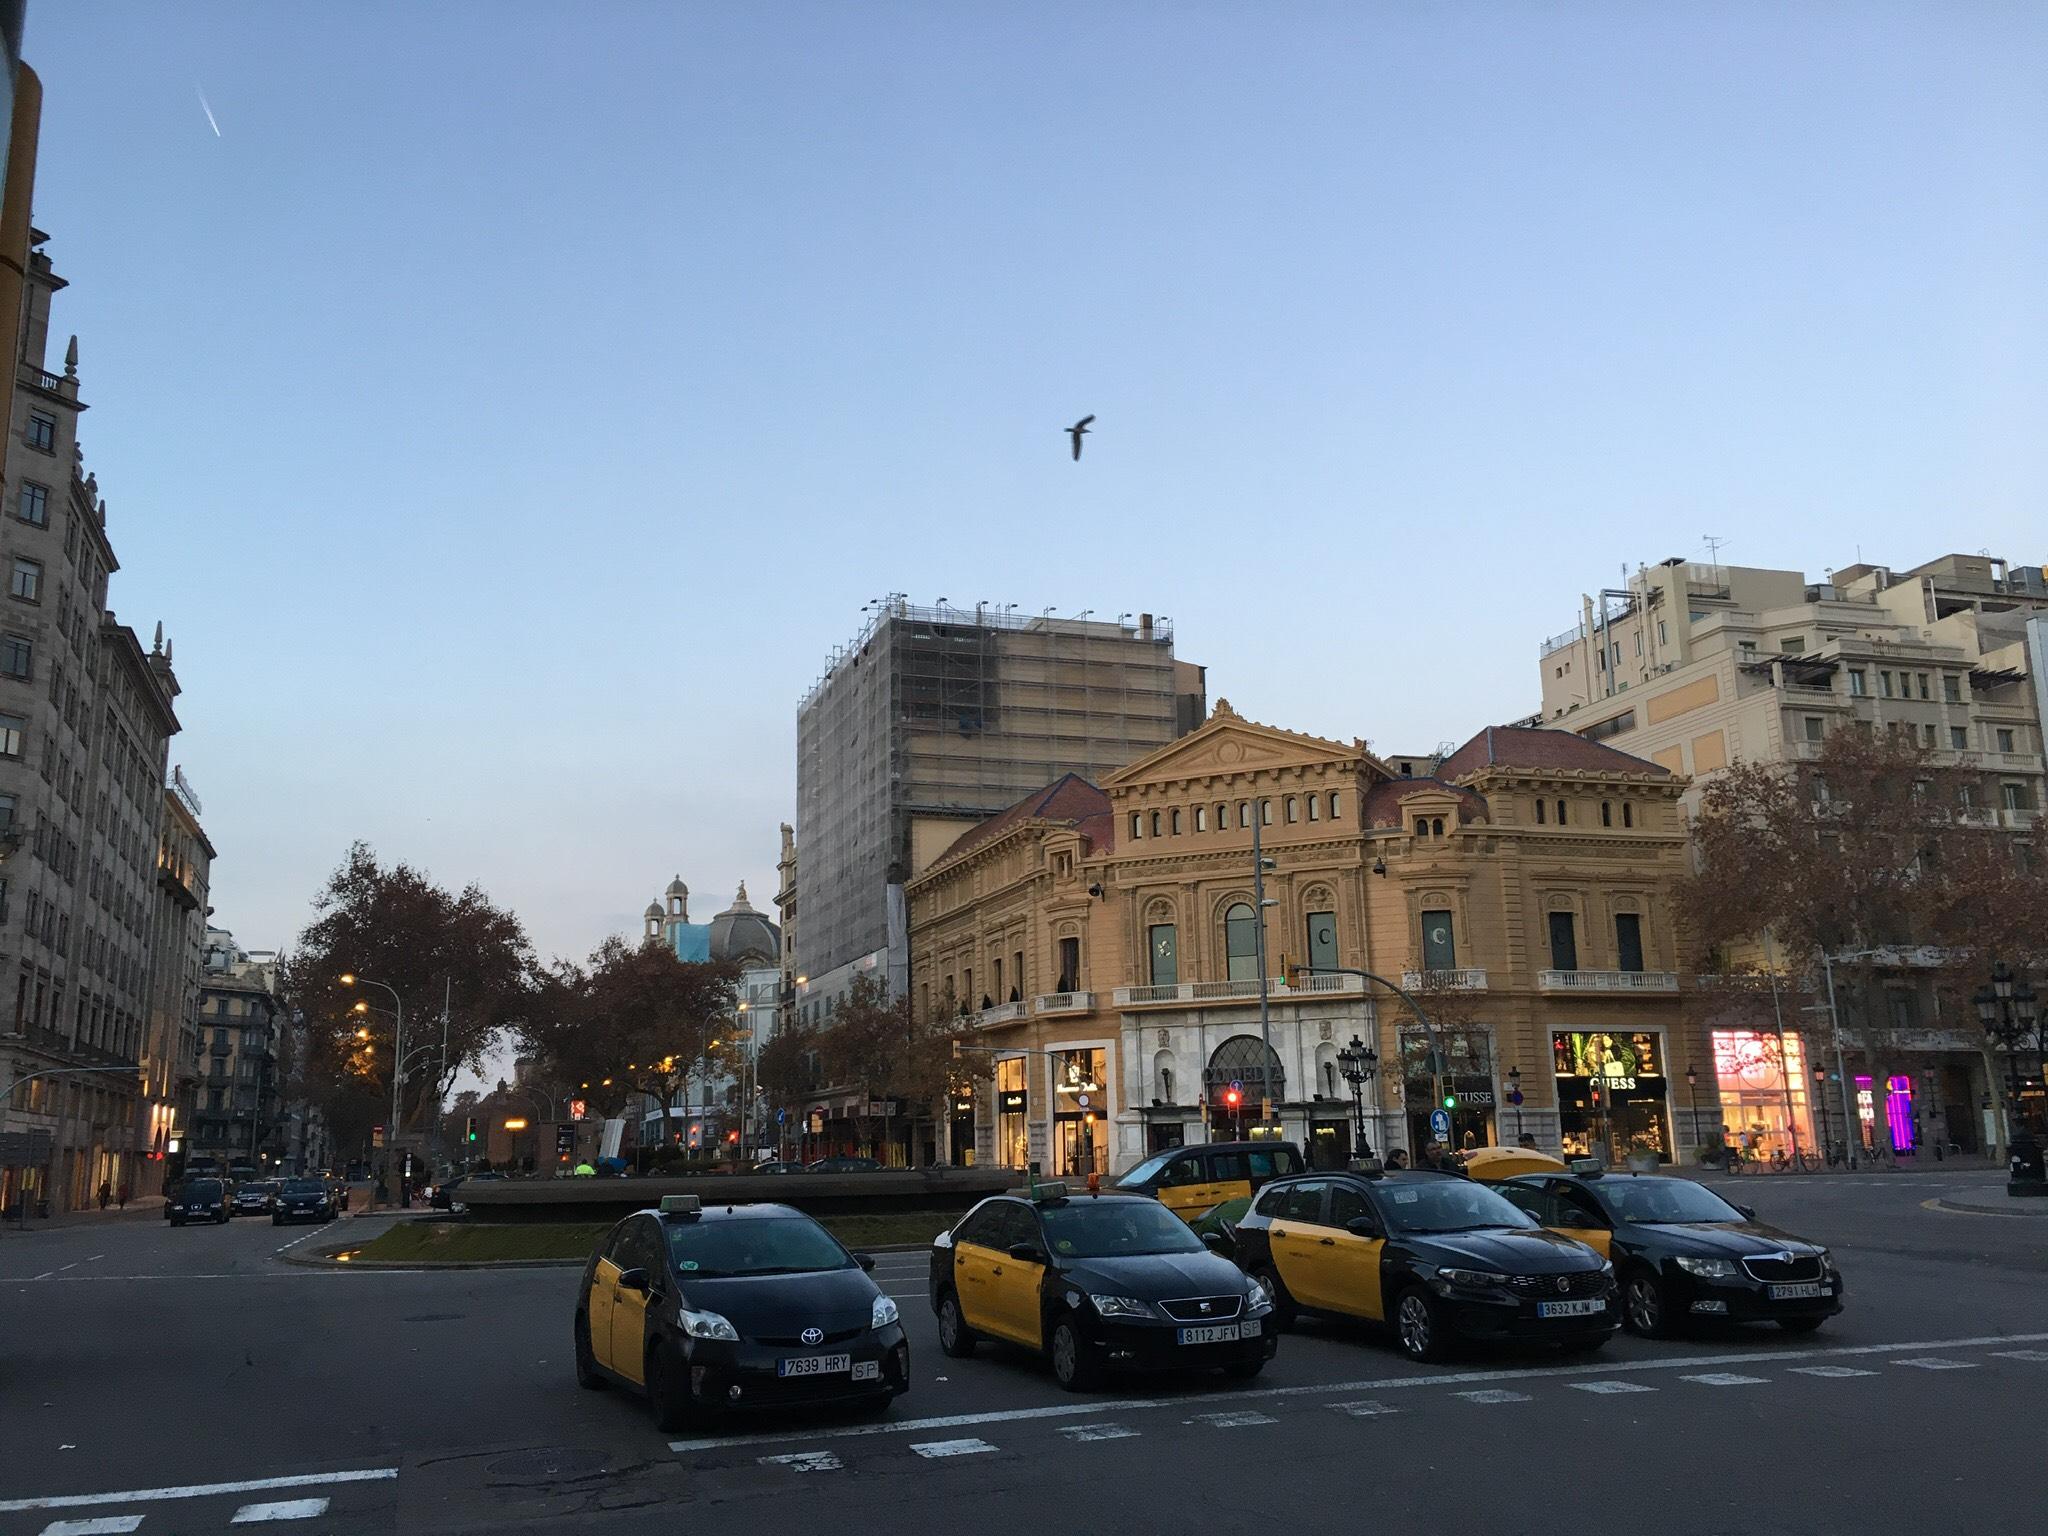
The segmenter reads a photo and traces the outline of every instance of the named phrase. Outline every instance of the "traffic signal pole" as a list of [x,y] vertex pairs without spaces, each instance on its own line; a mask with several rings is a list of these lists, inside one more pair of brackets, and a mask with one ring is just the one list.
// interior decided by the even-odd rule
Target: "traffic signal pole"
[[[1335,966],[1300,966],[1298,971],[1308,974],[1352,975],[1385,987],[1404,1001],[1424,1029],[1429,1042],[1430,1072],[1432,1087],[1432,1110],[1440,1106],[1445,1107],[1442,1080],[1445,1061],[1439,1037],[1432,1022],[1415,998],[1403,988],[1372,972],[1359,968]],[[1395,1059],[1399,1059],[1397,1034]]]

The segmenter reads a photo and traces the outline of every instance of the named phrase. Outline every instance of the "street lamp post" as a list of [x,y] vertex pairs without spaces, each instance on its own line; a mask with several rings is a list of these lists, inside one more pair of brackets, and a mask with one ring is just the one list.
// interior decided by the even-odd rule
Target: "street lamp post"
[[1295,968],[1304,975],[1352,975],[1385,987],[1405,1002],[1425,1031],[1429,1046],[1433,1098],[1432,1111],[1443,1104],[1442,1075],[1446,1062],[1435,1027],[1415,998],[1403,988],[1372,972],[1359,968],[1335,966],[1302,966]]
[[1703,1145],[1700,1134],[1697,1101],[1698,1072],[1696,1066],[1688,1065],[1685,1076],[1689,1092],[1690,1113],[1692,1124],[1692,1138],[1696,1157],[1698,1148]]
[[1337,1059],[1340,1072],[1350,1088],[1353,1104],[1354,1139],[1361,1157],[1373,1157],[1364,1106],[1365,1087],[1377,1076],[1378,1054],[1355,1034],[1348,1044],[1337,1052]]
[[1516,1137],[1519,1146],[1523,1133],[1521,1078],[1518,1066],[1511,1066],[1507,1074],[1508,1098],[1515,1111],[1516,1117]]
[[2020,1087],[2018,1045],[2036,1026],[2038,999],[2029,981],[2016,977],[2008,965],[2001,961],[1994,964],[1988,985],[1979,988],[1971,999],[1988,1040],[2006,1051],[2007,1087],[2004,1118],[2006,1150],[2010,1156],[2019,1109]]
[[[402,996],[388,984],[352,973],[343,973],[339,979],[343,986],[373,986],[385,991],[393,998],[396,1022],[394,1043],[390,1117],[386,1141],[386,1166],[390,1166],[400,1130],[400,1100],[402,1079],[401,1064],[404,1058],[405,1031]],[[400,1206],[409,1206],[409,1196],[400,1180]]]

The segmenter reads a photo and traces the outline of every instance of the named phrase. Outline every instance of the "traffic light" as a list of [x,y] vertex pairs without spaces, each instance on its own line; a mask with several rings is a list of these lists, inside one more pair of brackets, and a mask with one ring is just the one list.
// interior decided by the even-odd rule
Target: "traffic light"
[[1589,1085],[1590,1093],[1590,1101],[1592,1108],[1596,1110],[1600,1107],[1602,1090],[1597,1084]]
[[475,1143],[478,1139],[477,1119],[474,1115],[467,1117],[466,1124],[465,1140],[469,1143]]
[[1442,1102],[1444,1108],[1449,1109],[1454,1109],[1456,1105],[1455,1095],[1447,1092],[1444,1096]]
[[1226,1107],[1234,1112],[1239,1108],[1242,1098],[1241,1090],[1234,1085],[1225,1089],[1223,1097]]

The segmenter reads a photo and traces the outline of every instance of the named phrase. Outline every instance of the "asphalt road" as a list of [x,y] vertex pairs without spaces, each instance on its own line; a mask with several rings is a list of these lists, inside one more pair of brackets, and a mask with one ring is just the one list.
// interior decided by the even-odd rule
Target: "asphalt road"
[[951,1362],[937,1351],[920,1255],[883,1255],[877,1277],[904,1305],[916,1386],[883,1421],[774,1420],[721,1436],[665,1437],[627,1396],[576,1389],[568,1349],[574,1270],[423,1272],[309,1270],[280,1260],[282,1245],[337,1237],[258,1221],[178,1230],[137,1218],[0,1237],[0,1536],[417,1530],[672,1533],[686,1520],[706,1529],[954,1531],[980,1523],[1130,1534],[1315,1520],[1343,1528],[1398,1522],[1421,1530],[1584,1531],[1593,1523],[1671,1532],[1964,1531],[2042,1511],[2039,1452],[2048,1388],[2048,1216],[1963,1215],[1926,1207],[1942,1193],[1996,1185],[1994,1174],[1748,1177],[1725,1189],[1770,1220],[1833,1245],[1849,1279],[1849,1310],[1815,1336],[1744,1330],[1653,1344],[1622,1337],[1589,1362],[1510,1356],[1415,1368],[1369,1331],[1305,1327],[1256,1383],[1124,1381],[1093,1397],[1063,1394],[1037,1364],[1007,1350]]

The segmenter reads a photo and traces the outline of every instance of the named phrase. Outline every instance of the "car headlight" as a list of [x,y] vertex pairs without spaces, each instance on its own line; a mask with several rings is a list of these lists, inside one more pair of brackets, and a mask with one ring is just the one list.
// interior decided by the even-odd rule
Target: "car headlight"
[[1710,1258],[1681,1255],[1674,1260],[1682,1270],[1696,1277],[1710,1279],[1723,1279],[1734,1278],[1738,1272],[1735,1263],[1723,1258]]
[[1090,1299],[1102,1317],[1151,1317],[1152,1309],[1148,1303],[1131,1297],[1116,1295],[1099,1295],[1091,1293]]
[[1611,1260],[1603,1260],[1600,1266],[1600,1271],[1603,1275],[1612,1276],[1614,1272],[1614,1266]]
[[1838,1276],[1840,1272],[1829,1250],[1821,1249],[1818,1254],[1823,1276]]
[[899,1318],[899,1310],[896,1302],[887,1295],[877,1295],[873,1303],[870,1328],[878,1330],[896,1323]]
[[685,1309],[680,1314],[686,1334],[694,1338],[721,1341],[738,1342],[739,1336],[733,1325],[721,1315],[711,1312],[698,1312]]
[[1248,1280],[1246,1303],[1246,1311],[1253,1314],[1270,1310],[1272,1305],[1271,1297],[1260,1281],[1254,1278]]
[[1458,1267],[1440,1267],[1436,1273],[1438,1279],[1448,1285],[1469,1288],[1495,1288],[1507,1286],[1509,1278],[1505,1273]]

